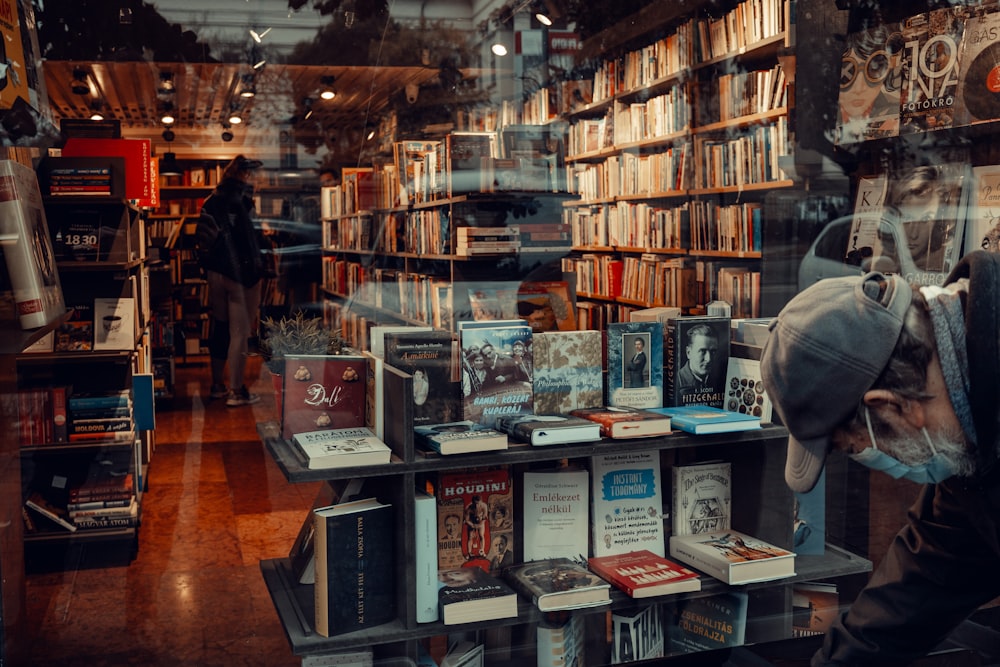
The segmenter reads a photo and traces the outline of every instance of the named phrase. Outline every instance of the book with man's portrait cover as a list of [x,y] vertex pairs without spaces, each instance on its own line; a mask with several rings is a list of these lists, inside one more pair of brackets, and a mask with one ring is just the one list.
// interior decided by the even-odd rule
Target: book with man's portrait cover
[[730,317],[716,315],[712,316],[688,316],[669,319],[665,331],[664,406],[707,405],[724,409],[725,383],[730,353]]

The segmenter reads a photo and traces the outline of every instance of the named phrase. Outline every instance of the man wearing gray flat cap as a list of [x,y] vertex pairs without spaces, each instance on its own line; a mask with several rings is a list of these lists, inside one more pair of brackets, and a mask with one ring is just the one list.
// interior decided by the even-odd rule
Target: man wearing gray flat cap
[[941,287],[911,287],[902,278],[878,273],[819,281],[792,299],[773,321],[762,357],[763,383],[789,433],[785,477],[792,490],[806,492],[815,486],[829,452],[836,448],[871,469],[924,484],[902,528],[864,590],[832,626],[811,665],[905,665],[929,652],[977,608],[1000,595],[1000,467],[997,463],[1000,427],[1000,255],[977,251],[966,255]]

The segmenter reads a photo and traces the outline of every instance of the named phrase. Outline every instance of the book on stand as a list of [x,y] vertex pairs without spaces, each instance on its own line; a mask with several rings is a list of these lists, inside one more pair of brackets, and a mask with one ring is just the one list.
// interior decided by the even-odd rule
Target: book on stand
[[645,549],[614,555],[588,558],[588,564],[590,569],[631,597],[638,599],[685,592],[695,592],[701,590],[701,580],[696,572],[678,563]]
[[672,655],[691,653],[731,647],[742,646],[745,642],[748,603],[749,597],[748,592],[732,590],[705,597],[692,597],[676,601],[667,620],[668,653]]
[[981,249],[996,253],[1000,251],[1000,165],[980,165],[972,168],[972,191],[966,227],[964,254]]
[[671,422],[669,417],[645,409],[625,407],[601,406],[599,407],[575,409],[569,413],[573,416],[584,418],[600,424],[602,437],[610,438],[637,438],[667,435],[671,433]]
[[688,405],[708,405],[719,408],[724,408],[725,383],[728,366],[730,335],[730,317],[713,315],[681,317],[669,320],[666,329],[665,371],[664,382],[665,391],[663,407]]
[[742,584],[786,578],[795,574],[795,553],[741,532],[731,530],[685,535],[672,535],[669,540],[671,557],[689,566],[714,577],[729,585]]
[[504,450],[508,448],[508,438],[505,433],[471,421],[464,420],[439,424],[418,425],[414,427],[415,442],[422,447],[443,455],[447,455],[487,451]]
[[[504,320],[490,326],[463,326],[459,331],[462,355],[462,400],[463,418],[492,428],[500,415],[531,414],[534,405],[532,371],[532,332],[530,327],[521,320],[509,321]],[[478,322],[477,325],[489,325],[489,322]]]
[[557,331],[535,332],[532,337],[534,372],[533,383],[534,414],[567,414],[575,409],[603,406],[602,332],[594,330],[576,331]]
[[547,469],[525,471],[522,478],[523,522],[523,559],[527,561],[561,557],[579,559],[588,554],[589,506],[589,471],[564,467]]
[[736,411],[732,411],[705,405],[680,406],[659,408],[650,408],[650,410],[663,414],[671,418],[671,428],[696,435],[703,434],[737,432],[761,429],[761,419],[754,415]]
[[663,328],[659,322],[640,322],[609,323],[606,330],[607,378],[606,405],[642,408],[662,407],[663,403]]
[[389,332],[384,335],[385,363],[412,376],[413,425],[418,426],[447,423],[460,420],[458,405],[457,383],[453,381],[455,376],[453,364],[454,347],[452,333],[443,331],[425,331],[421,332]]
[[94,335],[93,350],[130,350],[134,348],[136,343],[136,300],[132,297],[99,297],[94,299],[93,315],[94,319]]
[[517,592],[530,600],[543,612],[583,608],[610,604],[610,584],[588,570],[586,566],[577,561],[566,558],[551,558],[512,565],[504,570],[503,575],[506,580]]
[[443,625],[450,625],[517,617],[517,592],[502,579],[474,566],[439,570],[438,577],[441,584],[438,592],[440,615]]
[[613,611],[611,621],[612,627],[611,664],[621,664],[636,661],[660,658],[665,655],[666,645],[663,606],[658,604],[648,604],[640,608],[628,610],[620,609]]
[[759,359],[754,359],[732,356],[728,360],[727,378],[725,385],[725,402],[724,406],[726,410],[754,416],[758,418],[762,424],[771,423],[773,414],[772,403],[762,381]]
[[[835,140],[835,144],[847,146],[865,141],[898,136],[901,110],[900,91],[903,77],[901,57],[889,57],[888,53],[894,53],[899,50],[889,40],[901,39],[901,25],[897,22],[876,25],[847,35],[842,58],[846,75],[841,82]],[[880,52],[882,53],[876,80],[870,82],[868,59]]]
[[366,374],[367,359],[359,355],[286,355],[283,377],[282,412],[282,437],[290,441],[295,434],[317,431],[365,426]]
[[515,546],[513,488],[510,470],[506,467],[439,472],[435,494],[438,504],[438,570],[475,566],[494,574],[511,562]]
[[304,458],[309,469],[325,469],[390,463],[391,449],[369,429],[363,426],[355,427],[302,432],[293,434],[291,441],[295,450]]
[[731,463],[727,461],[707,461],[698,463],[674,465],[671,470],[672,484],[672,499],[671,510],[673,535],[684,535],[713,532],[729,529],[731,522],[732,483]]
[[645,451],[641,450],[599,455],[591,458],[592,556],[602,556],[620,554],[645,548],[660,556],[665,556],[662,476],[658,451]]
[[315,547],[315,629],[319,635],[326,637],[383,624],[396,618],[395,599],[395,552],[393,542],[393,507],[371,498],[313,510],[316,522]]
[[537,446],[597,441],[601,439],[601,426],[594,421],[570,415],[532,415],[501,416],[497,418],[496,425],[497,429],[518,440]]

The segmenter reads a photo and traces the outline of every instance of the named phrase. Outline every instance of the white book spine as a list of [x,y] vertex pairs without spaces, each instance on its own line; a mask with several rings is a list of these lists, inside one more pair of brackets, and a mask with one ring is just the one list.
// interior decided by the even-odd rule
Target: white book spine
[[416,542],[414,552],[415,557],[416,591],[415,599],[416,609],[416,619],[418,623],[436,622],[438,618],[437,542],[437,505],[435,497],[423,492],[417,491],[414,504],[415,524],[414,533]]

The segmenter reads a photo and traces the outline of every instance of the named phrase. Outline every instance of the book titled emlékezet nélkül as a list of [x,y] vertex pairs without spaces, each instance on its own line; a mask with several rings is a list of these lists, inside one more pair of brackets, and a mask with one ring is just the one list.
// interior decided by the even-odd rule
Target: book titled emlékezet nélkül
[[310,431],[293,434],[292,443],[296,450],[306,459],[308,469],[325,469],[366,465],[374,465],[388,463],[391,458],[391,450],[384,442],[377,438],[371,430],[365,427],[352,427],[339,429],[330,429],[319,431]]
[[601,407],[583,408],[571,411],[571,415],[591,420],[601,425],[601,432],[604,437],[615,438],[627,438],[650,437],[671,434],[671,421],[669,417],[644,409],[628,407],[602,406]]
[[504,450],[508,448],[508,438],[506,434],[499,431],[468,420],[428,425],[414,426],[414,433],[418,445],[445,455],[485,451]]
[[601,439],[601,425],[594,421],[570,415],[535,415],[510,415],[498,416],[496,424],[497,429],[521,441],[527,442],[534,446],[597,441]]
[[650,408],[650,410],[670,417],[672,428],[694,434],[701,434],[735,432],[757,429],[761,428],[761,420],[758,416],[702,405],[686,405],[672,407]]
[[670,556],[685,564],[731,585],[774,580],[795,575],[795,553],[738,531],[727,530],[710,533],[671,536],[669,542]]
[[675,593],[699,591],[701,587],[701,581],[697,573],[680,564],[660,556],[648,550],[638,550],[622,554],[588,558],[588,562],[590,569],[634,598],[645,598]]
[[567,558],[553,558],[517,564],[505,569],[503,575],[506,581],[519,593],[530,599],[542,611],[553,611],[598,606],[610,603],[610,584],[588,570],[586,566]]

